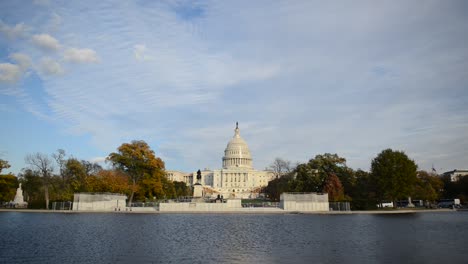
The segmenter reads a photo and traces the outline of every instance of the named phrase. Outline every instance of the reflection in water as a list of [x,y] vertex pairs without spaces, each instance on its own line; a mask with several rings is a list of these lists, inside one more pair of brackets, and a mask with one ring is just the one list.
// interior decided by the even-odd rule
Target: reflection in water
[[465,223],[468,218],[468,213],[435,213],[392,215],[249,215],[223,214],[55,214],[2,212],[0,216],[0,263],[210,263],[413,263],[464,263],[467,256],[463,246],[468,233]]

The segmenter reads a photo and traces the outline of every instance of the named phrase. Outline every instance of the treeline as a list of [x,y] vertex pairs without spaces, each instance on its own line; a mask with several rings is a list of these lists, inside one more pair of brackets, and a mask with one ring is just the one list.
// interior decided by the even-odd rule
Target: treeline
[[[191,195],[191,189],[182,182],[172,182],[167,179],[165,172],[165,164],[150,148],[145,141],[134,141],[120,145],[116,152],[110,153],[106,159],[112,168],[104,169],[98,164],[68,156],[62,149],[51,155],[36,153],[25,156],[27,166],[17,176],[10,174],[2,174],[3,170],[10,167],[7,161],[0,159],[0,204],[13,200],[18,183],[22,183],[25,199],[31,208],[48,208],[51,201],[71,201],[75,192],[102,192],[123,193],[129,197],[128,202],[137,201],[150,201]],[[428,205],[442,198],[460,198],[463,204],[468,201],[468,176],[452,183],[449,178],[441,178],[437,174],[417,170],[416,164],[404,152],[385,149],[372,160],[370,172],[349,168],[346,164],[346,159],[335,154],[326,153],[315,157],[307,162],[293,166],[287,161],[277,158],[269,168],[277,176],[262,191],[273,200],[278,201],[282,192],[328,192],[330,201],[349,201],[353,210],[375,209],[382,201],[397,201],[410,197],[414,200],[424,200]]]
[[[103,169],[99,164],[67,156],[65,150],[59,150],[51,155],[36,153],[25,156],[25,161],[28,165],[16,178],[13,174],[0,175],[0,202],[7,202],[13,200],[19,183],[22,183],[24,196],[29,208],[49,208],[51,201],[72,201],[74,192],[106,192],[126,194],[129,198],[129,204],[133,201],[150,201],[191,195],[191,189],[185,183],[169,181],[166,176],[164,162],[154,154],[145,141],[133,141],[121,145],[115,153],[110,153],[106,160],[112,165],[112,169]],[[9,167],[9,163],[1,159],[2,170]]]
[[335,154],[328,154],[318,155],[306,162],[292,167],[288,161],[278,159],[269,167],[277,176],[275,180],[269,182],[268,186],[262,190],[272,199],[278,201],[282,192],[321,192],[328,193],[330,201],[349,201],[353,210],[375,209],[382,201],[391,201],[406,200],[409,196],[414,200],[423,200],[428,205],[435,203],[439,198],[460,198],[464,203],[468,199],[468,177],[463,177],[457,182],[451,182],[450,179],[440,177],[436,174],[417,170],[417,165],[404,152],[385,149],[372,160],[370,172],[359,170],[354,170],[346,165],[346,159]]

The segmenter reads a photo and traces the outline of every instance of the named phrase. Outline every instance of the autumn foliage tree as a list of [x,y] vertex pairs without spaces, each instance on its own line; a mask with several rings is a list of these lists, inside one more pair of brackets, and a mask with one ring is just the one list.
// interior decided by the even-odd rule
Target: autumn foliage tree
[[141,140],[136,140],[129,143],[123,143],[117,150],[117,152],[111,153],[107,158],[115,168],[123,172],[129,176],[132,188],[130,197],[128,201],[128,205],[131,206],[137,188],[143,179],[145,179],[145,185],[148,185],[148,179],[155,181],[151,183],[152,187],[157,188],[161,177],[164,177],[164,163],[160,158],[156,157],[154,151],[150,149],[150,148],[146,142]]
[[325,182],[325,184],[323,190],[324,193],[328,193],[329,200],[333,202],[343,201],[345,199],[344,190],[340,180],[339,179],[334,173],[330,173],[327,178]]
[[95,175],[91,175],[86,178],[86,184],[88,192],[108,192],[115,193],[130,194],[132,188],[129,182],[129,178],[126,174],[121,171],[117,170],[101,170]]

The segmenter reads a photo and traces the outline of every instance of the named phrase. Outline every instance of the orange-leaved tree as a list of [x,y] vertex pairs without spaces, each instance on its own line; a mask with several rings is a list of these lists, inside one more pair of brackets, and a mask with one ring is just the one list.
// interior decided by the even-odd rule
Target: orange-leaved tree
[[164,170],[164,163],[160,158],[156,157],[154,151],[150,149],[150,148],[146,142],[141,140],[135,140],[130,143],[123,143],[117,150],[117,152],[111,153],[107,158],[116,169],[120,170],[128,175],[130,179],[132,188],[130,197],[128,201],[128,206],[131,206],[134,195],[141,180],[147,175],[153,175],[153,174]]

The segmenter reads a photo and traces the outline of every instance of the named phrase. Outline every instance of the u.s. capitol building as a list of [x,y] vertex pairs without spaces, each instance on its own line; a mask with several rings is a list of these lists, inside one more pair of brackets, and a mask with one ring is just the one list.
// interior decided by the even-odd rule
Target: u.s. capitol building
[[[201,178],[200,183],[208,193],[223,195],[226,198],[254,198],[258,196],[261,188],[268,185],[268,182],[274,178],[273,172],[269,171],[259,171],[254,169],[252,165],[252,157],[246,141],[240,135],[240,130],[237,123],[236,125],[234,137],[229,141],[225,150],[222,160],[222,169],[216,170],[206,170],[201,171]],[[167,173],[168,178],[173,181],[181,181],[186,183],[187,185],[192,186],[197,183],[196,172],[188,173],[168,170]]]

